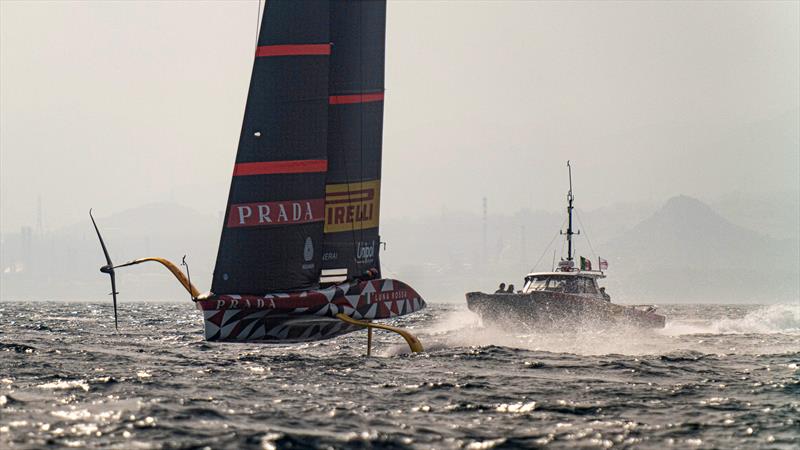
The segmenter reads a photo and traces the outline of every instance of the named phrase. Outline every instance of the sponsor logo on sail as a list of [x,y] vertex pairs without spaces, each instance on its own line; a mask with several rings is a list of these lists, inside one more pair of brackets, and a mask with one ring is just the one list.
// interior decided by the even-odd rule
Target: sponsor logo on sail
[[304,260],[307,262],[312,260],[313,258],[314,252],[313,243],[311,237],[307,237],[305,241],[304,248]]
[[371,263],[374,259],[375,255],[375,240],[370,242],[358,242],[357,245],[356,261],[361,264],[367,263]]
[[325,209],[325,224],[324,231],[327,233],[366,229],[377,227],[379,223],[380,180],[367,181],[344,184],[330,184],[326,186]]
[[314,254],[314,250],[313,243],[311,237],[307,237],[304,244],[303,259],[304,257],[305,264],[302,265],[302,269],[306,270],[315,268],[312,261]]
[[324,199],[309,199],[307,200],[294,200],[237,204],[231,205],[228,216],[227,227],[245,227],[300,224],[324,220]]

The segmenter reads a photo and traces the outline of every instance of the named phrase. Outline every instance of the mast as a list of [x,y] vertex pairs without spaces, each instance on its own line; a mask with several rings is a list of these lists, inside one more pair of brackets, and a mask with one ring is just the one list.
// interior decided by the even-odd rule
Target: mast
[[568,249],[568,254],[567,261],[573,261],[572,248],[572,235],[581,233],[578,231],[574,232],[572,226],[573,222],[572,219],[573,205],[574,197],[572,191],[571,168],[570,162],[568,159],[567,164],[569,176],[569,190],[567,195],[568,205],[568,227],[565,233],[567,237]]

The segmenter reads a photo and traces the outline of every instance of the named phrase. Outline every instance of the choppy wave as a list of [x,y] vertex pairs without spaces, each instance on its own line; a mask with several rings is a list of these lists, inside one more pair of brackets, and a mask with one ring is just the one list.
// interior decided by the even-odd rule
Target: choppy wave
[[115,333],[108,304],[0,304],[0,328],[0,448],[83,447],[156,448],[428,448],[459,449],[548,447],[561,448],[689,448],[796,448],[800,442],[797,419],[800,415],[800,336],[797,305],[763,307],[668,305],[661,310],[670,318],[664,331],[622,329],[603,332],[567,330],[559,334],[482,327],[477,317],[461,306],[433,305],[425,312],[394,321],[419,333],[427,352],[411,356],[395,335],[379,332],[375,336],[378,357],[365,358],[365,333],[354,333],[328,342],[271,346],[203,342],[199,315],[187,304],[126,304],[121,307],[120,333]]
[[785,333],[796,334],[800,333],[800,301],[797,305],[782,304],[756,307],[740,317],[724,317],[711,319],[699,317],[690,317],[682,319],[668,321],[665,333],[673,335],[696,334],[764,334]]
[[800,333],[800,301],[796,305],[775,305],[760,308],[750,312],[744,317],[740,319],[730,319],[726,318],[715,321],[711,332],[720,333]]

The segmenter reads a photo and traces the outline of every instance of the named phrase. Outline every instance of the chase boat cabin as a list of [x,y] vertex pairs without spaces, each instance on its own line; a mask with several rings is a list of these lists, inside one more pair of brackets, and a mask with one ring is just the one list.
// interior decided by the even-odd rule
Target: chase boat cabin
[[525,276],[525,282],[522,289],[522,294],[527,294],[537,292],[547,292],[571,294],[602,298],[610,302],[610,296],[604,292],[606,290],[598,285],[598,279],[606,277],[602,271],[583,271],[572,268],[572,261],[563,260],[559,265],[559,270],[552,272],[538,272],[530,273]]

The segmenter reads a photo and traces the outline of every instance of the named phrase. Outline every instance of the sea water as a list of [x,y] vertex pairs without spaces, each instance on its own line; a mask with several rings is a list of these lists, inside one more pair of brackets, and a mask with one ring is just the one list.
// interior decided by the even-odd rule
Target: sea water
[[671,305],[660,309],[668,318],[665,330],[614,329],[596,333],[590,327],[546,334],[533,330],[485,328],[463,305],[432,304],[422,313],[392,321],[419,334],[427,352],[410,356],[398,335],[377,331],[374,356],[365,358],[366,333],[360,332],[324,342],[289,345],[226,344],[203,341],[201,314],[189,303],[129,303],[120,305],[120,329],[116,333],[109,304],[44,302],[18,303],[0,302],[0,448],[87,447],[146,448],[619,448],[800,448],[800,304],[767,306]]

